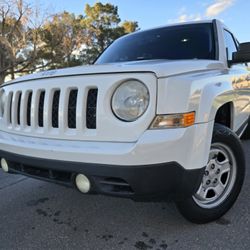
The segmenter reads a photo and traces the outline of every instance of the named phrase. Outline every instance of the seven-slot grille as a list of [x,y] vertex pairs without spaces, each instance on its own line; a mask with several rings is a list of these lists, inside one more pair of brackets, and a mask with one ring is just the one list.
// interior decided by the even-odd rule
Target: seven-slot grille
[[[96,129],[96,117],[98,88],[92,88],[85,90],[88,95],[80,95],[78,88],[73,88],[65,92],[60,89],[46,90],[42,89],[33,91],[34,90],[23,91],[19,90],[14,92],[13,91],[9,92],[5,117],[7,121],[7,124],[13,127],[20,127],[24,128],[32,126],[38,128],[42,128],[44,127],[57,129],[61,126],[71,129],[78,129],[77,124],[83,123],[79,128]],[[60,124],[60,113],[68,114],[65,115],[64,124]],[[77,109],[80,109],[82,115],[77,117]],[[77,100],[83,96],[87,100]],[[83,105],[83,107],[78,107],[79,105]],[[63,105],[59,105],[62,101]],[[76,121],[80,118],[80,122]],[[48,99],[50,95],[51,99]]]

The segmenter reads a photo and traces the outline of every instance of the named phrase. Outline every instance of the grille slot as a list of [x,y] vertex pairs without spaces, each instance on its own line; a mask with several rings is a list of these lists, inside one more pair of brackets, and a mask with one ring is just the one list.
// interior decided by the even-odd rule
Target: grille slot
[[88,129],[96,129],[96,113],[97,101],[98,89],[90,89],[88,92],[87,102],[86,119],[86,125]]
[[52,127],[54,128],[58,128],[59,126],[59,106],[60,94],[60,90],[56,90],[54,93],[52,104]]
[[5,130],[11,130],[18,129],[18,131],[29,132],[42,136],[52,135],[53,138],[68,138],[76,136],[81,137],[90,136],[92,132],[91,131],[85,132],[89,129],[93,130],[97,128],[97,107],[98,89],[95,87],[75,85],[73,86],[57,86],[55,87],[47,86],[39,88],[33,87],[34,88],[12,90],[7,93],[7,100],[4,118],[9,126]]
[[76,89],[72,90],[71,90],[69,95],[68,112],[68,127],[72,129],[75,129],[76,127],[76,110],[77,102],[78,90]]
[[32,96],[32,92],[29,92],[28,96],[27,107],[27,125],[30,126],[31,126],[31,108]]
[[44,125],[43,115],[44,111],[44,105],[45,95],[45,91],[41,91],[39,99],[38,115],[38,125],[39,127],[43,127]]
[[14,94],[13,96],[13,92],[10,92],[10,96],[9,99],[10,97],[9,110],[9,114],[8,118],[10,125],[12,122],[12,112],[13,98]]
[[20,92],[18,97],[17,110],[17,124],[20,125],[20,121],[21,117],[20,119],[21,115],[21,103],[22,93]]

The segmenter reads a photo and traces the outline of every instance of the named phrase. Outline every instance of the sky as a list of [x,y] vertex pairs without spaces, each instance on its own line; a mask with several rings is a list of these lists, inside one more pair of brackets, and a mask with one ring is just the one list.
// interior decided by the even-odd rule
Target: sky
[[109,3],[118,6],[118,11],[121,19],[123,20],[137,21],[141,30],[173,23],[195,20],[212,19],[217,18],[224,22],[234,34],[240,42],[250,42],[250,0],[169,0],[98,0],[100,1],[92,0],[46,0],[28,0],[32,3],[39,3],[44,8],[48,8],[51,13],[65,11],[77,14],[84,14],[84,8],[87,3],[92,5],[96,2]]

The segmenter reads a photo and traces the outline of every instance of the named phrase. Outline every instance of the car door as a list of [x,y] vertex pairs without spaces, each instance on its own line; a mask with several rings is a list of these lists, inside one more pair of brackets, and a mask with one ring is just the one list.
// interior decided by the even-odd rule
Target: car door
[[[248,119],[250,110],[249,111],[250,105],[250,71],[248,71],[246,64],[237,64],[229,67],[229,74],[231,75],[232,85],[236,92],[235,110],[234,117],[235,118],[233,122],[234,124],[234,130],[237,131],[242,125]],[[224,40],[227,51],[227,58],[230,63],[233,57],[233,53],[238,50],[238,45],[237,41],[229,30],[224,29]]]

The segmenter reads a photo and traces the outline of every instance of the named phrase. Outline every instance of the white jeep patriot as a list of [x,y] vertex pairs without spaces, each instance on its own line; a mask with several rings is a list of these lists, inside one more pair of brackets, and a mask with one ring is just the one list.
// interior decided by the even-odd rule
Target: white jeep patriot
[[181,213],[189,220],[196,223],[204,223],[217,219],[228,211],[235,201],[243,184],[245,169],[245,160],[240,137],[250,138],[249,116],[250,112],[250,75],[246,63],[250,61],[250,43],[240,44],[230,31],[217,20],[174,25],[136,32],[118,39],[103,52],[93,65],[43,72],[18,78],[1,86],[0,93],[0,151],[1,167],[5,172],[21,174],[40,179],[77,187],[82,193],[101,194],[130,198],[141,201],[164,201],[170,198],[174,199]]

